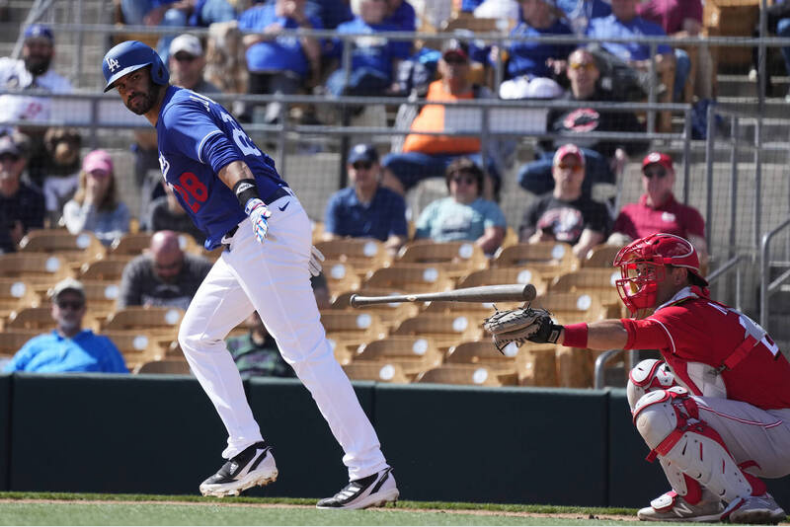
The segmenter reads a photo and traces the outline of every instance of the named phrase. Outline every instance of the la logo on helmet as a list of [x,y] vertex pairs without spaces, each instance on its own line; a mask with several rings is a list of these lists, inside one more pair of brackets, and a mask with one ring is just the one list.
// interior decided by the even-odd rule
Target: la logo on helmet
[[118,60],[113,58],[108,57],[107,60],[108,67],[110,71],[111,72],[115,72],[116,69],[120,68],[120,64]]

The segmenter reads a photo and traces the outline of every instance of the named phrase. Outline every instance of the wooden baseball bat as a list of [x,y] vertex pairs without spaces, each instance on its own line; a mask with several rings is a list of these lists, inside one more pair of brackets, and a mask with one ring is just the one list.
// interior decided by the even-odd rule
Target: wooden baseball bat
[[516,301],[532,301],[536,296],[536,288],[531,284],[509,284],[503,285],[479,286],[432,293],[385,296],[362,296],[355,294],[351,296],[349,302],[351,306],[357,308],[368,305],[407,302],[449,301],[460,302],[493,302]]

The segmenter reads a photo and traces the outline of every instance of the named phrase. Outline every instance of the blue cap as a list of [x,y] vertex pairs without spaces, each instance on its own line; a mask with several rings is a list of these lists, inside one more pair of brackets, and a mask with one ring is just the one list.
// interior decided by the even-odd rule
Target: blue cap
[[379,158],[378,153],[372,144],[358,144],[349,151],[347,163],[352,164],[359,161],[365,161],[373,163],[378,162]]
[[54,35],[50,27],[46,25],[42,24],[32,24],[25,29],[24,34],[24,39],[26,40],[36,38],[42,38],[47,39],[50,43],[54,43]]

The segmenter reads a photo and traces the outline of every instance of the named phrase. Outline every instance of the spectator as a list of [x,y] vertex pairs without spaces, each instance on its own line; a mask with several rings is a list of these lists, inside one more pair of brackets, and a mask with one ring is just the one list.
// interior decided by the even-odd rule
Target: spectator
[[8,373],[16,371],[46,373],[83,372],[128,373],[123,357],[117,348],[108,337],[94,334],[90,329],[82,329],[83,319],[86,313],[86,297],[82,283],[71,278],[67,278],[56,284],[52,293],[52,316],[58,327],[50,333],[34,337],[26,343],[5,366],[3,371]]
[[415,31],[417,28],[417,20],[416,13],[413,6],[406,0],[387,0],[387,15],[384,22],[396,27],[400,31]]
[[[637,5],[640,0],[611,0],[612,14],[603,18],[595,18],[590,21],[587,33],[589,37],[603,39],[612,37],[619,38],[630,38],[648,36],[666,36],[664,30],[658,25],[641,18],[637,13]],[[634,42],[604,42],[600,44],[604,50],[637,71],[646,72],[650,70],[651,57],[649,44]],[[659,75],[675,67],[675,60],[672,48],[665,44],[659,44],[656,49],[655,63],[656,71]]]
[[79,187],[73,199],[64,205],[64,222],[70,233],[75,234],[85,231],[92,232],[104,245],[109,246],[113,241],[129,231],[130,214],[126,205],[117,199],[116,181],[113,169],[113,163],[108,153],[102,150],[94,150],[85,157],[79,179]]
[[171,84],[191,90],[201,94],[210,95],[221,93],[219,88],[204,79],[203,72],[206,62],[204,51],[200,41],[196,36],[189,34],[183,34],[173,39],[169,49],[169,70],[171,77]]
[[519,2],[516,0],[484,0],[481,4],[476,7],[473,12],[475,18],[497,19],[497,27],[505,31],[514,27],[520,18],[520,13]]
[[[275,2],[251,7],[240,16],[239,29],[243,31],[254,31],[255,33],[243,35],[243,43],[246,49],[246,59],[249,72],[248,94],[296,94],[307,85],[308,79],[316,80],[320,73],[320,61],[321,49],[319,41],[312,37],[280,36],[282,30],[309,29],[324,29],[321,20],[317,17],[307,15],[305,11],[306,0],[276,0]],[[264,120],[268,125],[278,121],[280,112],[280,104],[273,102],[267,105]],[[241,117],[242,121],[251,122],[254,114],[254,106],[248,105]]]
[[[547,131],[557,136],[539,143],[538,160],[523,165],[518,174],[518,182],[526,190],[539,195],[550,192],[554,186],[552,175],[553,160],[557,150],[563,144],[572,143],[580,147],[585,157],[586,173],[583,189],[584,194],[589,196],[594,183],[613,183],[626,162],[629,154],[638,154],[647,148],[647,142],[584,138],[585,134],[593,132],[617,132],[625,136],[635,133],[643,133],[644,129],[633,112],[615,112],[586,108],[572,108],[568,109],[552,109],[547,119]],[[564,98],[569,101],[612,102],[611,94],[601,89],[599,82],[600,72],[592,54],[584,49],[577,49],[569,56],[566,72],[571,88]]]
[[21,135],[0,135],[0,253],[16,251],[20,241],[29,230],[43,227],[46,213],[44,197],[35,187],[21,180],[27,161],[27,143]]
[[253,377],[295,377],[295,372],[285,361],[282,357],[275,339],[271,336],[257,312],[253,311],[244,324],[251,329],[246,335],[226,338],[226,345],[241,374],[242,379],[246,380]]
[[[121,0],[121,9],[125,24],[132,25],[159,26],[171,28],[178,28],[187,26],[196,27],[207,27],[214,23],[235,20],[236,14],[232,5],[226,0]],[[170,45],[174,37],[173,33],[161,37],[157,46],[157,51],[167,65]]]
[[453,0],[460,3],[460,11],[465,12],[472,13],[479,6],[484,3],[484,0]]
[[[769,3],[765,10],[767,34],[765,36],[775,35],[778,37],[786,38],[790,37],[790,1],[786,0],[775,0]],[[749,74],[749,79],[753,81],[758,80],[759,54],[759,46],[753,46],[753,64]],[[790,76],[790,46],[780,48],[785,65],[785,74]],[[765,87],[766,93],[770,93],[771,84],[771,74],[767,71],[765,77]],[[755,38],[761,36],[760,22],[758,21],[753,34]],[[786,102],[790,102],[790,91],[785,96]],[[769,61],[765,61],[767,66]]]
[[590,21],[595,18],[600,18],[608,16],[612,13],[611,5],[603,0],[556,0],[556,5],[558,9],[562,11],[569,21],[574,31],[578,35],[585,35]]
[[610,219],[606,206],[593,200],[582,193],[582,186],[585,175],[585,158],[582,150],[572,143],[560,147],[554,158],[552,174],[556,182],[553,192],[542,197],[525,212],[520,231],[520,243],[535,243],[543,241],[556,241],[572,244],[574,254],[581,259],[586,257],[590,249],[604,241],[609,231]]
[[451,196],[431,202],[420,215],[416,227],[415,239],[428,238],[438,242],[466,240],[475,242],[486,254],[491,255],[499,248],[505,236],[506,222],[504,215],[496,203],[483,199],[482,194],[484,176],[482,171],[470,158],[459,158],[449,164],[446,173],[446,184]]
[[[701,0],[646,0],[639,5],[637,11],[640,17],[661,26],[666,34],[675,38],[695,37],[700,36],[702,25],[703,6]],[[688,53],[677,46],[674,50],[676,61],[674,89],[673,93],[675,101],[682,100],[685,86],[691,71],[691,60]],[[703,76],[700,85],[702,98],[710,98],[712,94],[711,76],[712,60],[708,47],[700,46],[697,49],[697,58],[700,69],[707,72],[707,80]]]
[[[443,105],[425,105],[419,109],[414,105],[406,105],[399,110],[396,129],[410,129],[412,133],[405,137],[400,152],[389,154],[383,160],[384,172],[383,185],[402,195],[422,180],[431,177],[443,177],[450,163],[460,157],[467,157],[482,166],[483,162],[481,153],[482,143],[478,137],[457,137],[434,135],[425,135],[418,132],[434,132],[443,131],[451,116],[458,115],[452,113],[452,109]],[[467,44],[452,38],[445,42],[442,56],[437,67],[442,79],[430,83],[426,96],[427,100],[441,102],[492,98],[491,92],[487,88],[472,84],[469,80],[469,53]],[[480,192],[488,199],[492,199],[499,184],[499,171],[494,160],[493,148],[486,157],[486,167],[489,177]],[[463,126],[462,122],[455,126]]]
[[44,144],[47,154],[47,162],[43,184],[43,193],[45,198],[47,215],[50,224],[57,225],[61,218],[64,205],[72,198],[78,187],[80,166],[81,162],[80,152],[82,141],[79,131],[74,128],[49,128],[44,137]]
[[[549,65],[550,60],[566,58],[575,48],[571,43],[563,44],[547,43],[531,39],[523,41],[512,41],[508,47],[507,80],[500,85],[500,96],[504,99],[516,99],[538,97],[556,97],[562,93],[561,87],[552,79],[553,73]],[[564,21],[556,17],[548,0],[520,0],[522,19],[512,31],[510,36],[519,37],[534,37],[539,38],[545,35],[572,35],[572,30]]]
[[[54,34],[48,26],[41,24],[32,24],[25,29],[21,60],[9,58],[0,58],[0,88],[5,90],[42,91],[56,93],[70,93],[72,89],[71,83],[64,77],[56,73],[51,67],[55,52]],[[52,98],[11,94],[0,95],[0,122],[23,121],[35,124],[49,121],[53,102]],[[30,137],[28,152],[28,176],[33,184],[41,187],[44,175],[43,170],[47,158],[43,140],[45,129],[38,127],[25,127],[20,129]]]
[[407,241],[408,229],[405,214],[405,202],[402,196],[380,185],[381,168],[377,151],[372,145],[358,144],[350,150],[347,162],[347,171],[352,185],[333,194],[330,198],[325,212],[324,239],[329,240],[345,236],[374,238],[384,242],[387,249],[394,254]]
[[351,10],[348,0],[308,0],[308,14],[312,15],[316,15],[321,19],[323,27],[327,29],[335,29],[342,23],[352,20],[354,16]]
[[[397,27],[385,22],[387,7],[387,0],[352,0],[352,10],[356,15],[353,20],[339,25],[336,30],[338,34],[366,33],[372,36],[357,38],[352,52],[351,67],[348,77],[342,67],[333,72],[327,79],[326,88],[334,96],[350,95],[367,96],[381,95],[392,90],[399,62],[409,57],[411,44],[407,41],[391,41],[385,38],[376,37],[374,33],[398,31]],[[342,56],[343,44],[341,39],[334,39],[332,55],[339,60]]]
[[708,258],[704,220],[700,213],[692,207],[677,202],[672,191],[676,178],[672,159],[668,154],[653,151],[642,160],[642,184],[644,192],[637,203],[625,204],[617,217],[609,243],[625,246],[633,240],[657,233],[667,233],[685,238],[693,245],[699,256],[702,267],[706,266]]
[[164,182],[161,183],[165,191],[165,195],[158,198],[151,202],[149,211],[146,222],[146,229],[153,232],[164,231],[171,231],[188,234],[192,236],[198,244],[202,245],[205,241],[205,234],[194,223],[189,217],[179,202],[172,188]]
[[136,257],[124,268],[118,300],[118,309],[130,306],[171,306],[186,310],[198,288],[211,268],[212,263],[203,257],[187,254],[180,248],[178,233],[171,231],[159,231],[152,236],[150,246],[147,253]]

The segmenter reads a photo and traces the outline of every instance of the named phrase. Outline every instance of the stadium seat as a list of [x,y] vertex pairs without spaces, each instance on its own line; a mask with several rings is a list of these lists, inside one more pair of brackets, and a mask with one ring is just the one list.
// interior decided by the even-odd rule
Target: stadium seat
[[578,265],[577,259],[573,254],[570,244],[554,242],[540,242],[534,244],[522,243],[501,249],[497,253],[491,263],[491,267],[521,267],[526,266],[536,270],[546,277],[552,277],[575,269]]
[[519,349],[515,358],[517,375],[519,385],[526,386],[555,387],[558,385],[557,374],[557,346],[545,344],[524,343]]
[[407,375],[414,375],[440,365],[443,360],[443,355],[431,338],[418,336],[390,336],[384,339],[375,340],[369,343],[360,345],[352,362],[384,361],[399,365]]
[[116,256],[113,257],[88,263],[84,263],[80,269],[79,280],[98,280],[108,282],[120,282],[123,271],[129,261],[128,257],[124,258]]
[[41,229],[31,231],[21,240],[19,245],[21,253],[37,253],[54,254],[62,258],[67,262],[88,262],[103,258],[106,253],[106,249],[91,232],[84,232],[74,235],[62,229]]
[[24,279],[14,278],[0,278],[0,320],[8,317],[12,311],[21,309],[27,307],[33,307],[39,304],[39,299],[31,283],[27,283]]
[[58,256],[44,253],[20,252],[0,255],[0,277],[20,279],[34,286],[43,284],[54,285],[60,280],[70,276],[70,270],[65,261]]
[[440,243],[429,240],[422,240],[408,244],[400,249],[395,263],[430,264],[441,264],[442,269],[452,278],[457,279],[470,273],[487,267],[488,261],[481,248],[476,244],[469,242],[446,242]]
[[377,240],[368,238],[344,238],[328,241],[322,241],[314,244],[324,255],[327,261],[336,261],[347,262],[364,269],[370,270],[379,268],[390,262],[391,258],[381,242]]
[[420,315],[404,320],[391,334],[396,335],[428,336],[433,339],[440,350],[446,350],[453,346],[465,341],[473,341],[478,340],[484,335],[481,326],[482,320],[473,320],[466,316],[441,313],[421,313]]
[[[393,302],[395,303],[376,304],[365,306],[364,310],[378,315],[385,329],[390,330],[402,321],[406,319],[417,315],[420,310],[420,305],[415,303],[401,302]],[[394,293],[390,291],[364,290],[366,291],[344,291],[337,295],[332,302],[330,309],[334,309],[345,310],[354,312],[349,303],[350,297],[355,294],[360,294],[368,296],[386,296]]]
[[400,291],[419,293],[426,292],[439,292],[454,288],[454,282],[444,271],[441,264],[407,264],[399,263],[386,268],[376,269],[363,284],[362,289]]
[[530,283],[534,285],[538,295],[544,294],[547,288],[549,279],[536,269],[529,266],[519,266],[517,267],[494,267],[473,272],[464,278],[457,286],[462,288],[489,285],[520,284],[526,284]]
[[143,251],[149,248],[152,235],[150,232],[140,232],[133,234],[129,233],[125,234],[120,238],[114,240],[109,249],[108,253],[110,257],[134,257],[143,253]]
[[18,330],[23,329],[47,331],[55,329],[56,323],[52,317],[52,307],[48,305],[43,307],[31,307],[12,312],[4,326],[5,330],[10,329]]
[[622,246],[601,244],[592,248],[585,259],[581,260],[580,264],[583,267],[588,267],[613,268],[613,264],[614,258],[621,248]]
[[620,270],[613,268],[583,268],[578,270],[558,276],[549,287],[550,294],[566,292],[586,293],[594,297],[603,305],[613,307],[607,315],[616,318],[621,315],[622,304],[614,282],[620,278]]
[[133,330],[138,331],[145,330],[147,335],[165,338],[170,337],[174,340],[177,336],[178,328],[185,312],[179,308],[151,306],[149,307],[131,306],[112,313],[101,325],[101,331],[118,330]]
[[549,293],[538,297],[532,302],[532,306],[545,308],[550,311],[557,320],[562,324],[568,324],[584,322],[590,322],[604,318],[606,313],[600,302],[596,296],[583,292],[573,292],[571,293]]
[[475,365],[483,365],[496,373],[500,381],[506,384],[516,384],[517,378],[515,358],[518,352],[518,347],[514,342],[505,347],[502,352],[498,351],[492,341],[488,340],[462,343],[450,349],[445,364],[452,365],[468,364]]
[[503,386],[504,384],[498,377],[496,372],[483,365],[455,364],[453,365],[447,365],[429,370],[419,375],[414,382],[419,383],[430,383],[464,385],[473,385],[494,387]]
[[144,330],[108,330],[101,333],[112,341],[122,354],[128,368],[132,370],[137,366],[148,361],[159,361],[164,359],[173,340],[166,337],[158,338],[149,334]]
[[400,366],[397,364],[385,362],[371,362],[355,362],[342,366],[346,374],[351,380],[362,380],[404,384],[409,382],[409,378]]
[[348,262],[336,261],[332,261],[326,260],[323,265],[323,273],[330,291],[354,291],[358,290],[361,284],[362,280],[360,276],[365,274],[366,270],[361,270]]
[[189,364],[184,360],[169,360],[149,361],[136,368],[133,373],[138,374],[158,374],[181,375],[191,375]]
[[342,365],[351,361],[354,353],[360,344],[382,338],[387,334],[379,317],[375,313],[362,311],[323,310],[321,314],[321,321],[326,331],[327,336],[334,349],[335,356]]

